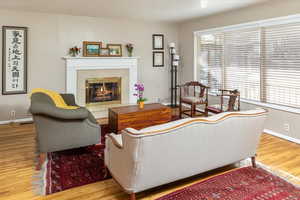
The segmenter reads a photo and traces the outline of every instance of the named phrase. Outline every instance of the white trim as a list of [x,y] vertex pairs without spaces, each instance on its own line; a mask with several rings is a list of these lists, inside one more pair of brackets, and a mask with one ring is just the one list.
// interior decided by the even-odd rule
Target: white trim
[[30,118],[26,118],[13,120],[1,121],[0,120],[0,125],[8,124],[13,123],[17,123],[28,122],[32,122],[33,120],[33,119],[31,116]]
[[242,29],[247,28],[262,27],[266,27],[270,26],[279,25],[290,23],[300,22],[300,14],[295,14],[297,15],[292,15],[281,17],[267,19],[258,21],[254,21],[246,23],[236,24],[238,25],[232,25],[214,28],[203,30],[196,31],[195,30],[194,35],[208,34],[213,33],[220,31],[222,31],[224,32]]
[[287,140],[295,143],[300,144],[300,139],[298,139],[285,135],[281,133],[278,133],[268,129],[264,129],[264,131],[263,129],[264,133],[271,135]]

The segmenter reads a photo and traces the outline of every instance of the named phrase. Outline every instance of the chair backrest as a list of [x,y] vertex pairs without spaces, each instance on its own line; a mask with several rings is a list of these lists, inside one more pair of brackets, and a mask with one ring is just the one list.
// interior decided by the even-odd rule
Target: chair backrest
[[183,96],[195,96],[196,98],[197,92],[198,90],[199,92],[199,97],[201,97],[201,98],[205,96],[205,93],[207,93],[207,90],[206,90],[208,87],[204,85],[199,82],[195,81],[190,81],[192,82],[188,82],[183,85],[182,84],[183,92]]

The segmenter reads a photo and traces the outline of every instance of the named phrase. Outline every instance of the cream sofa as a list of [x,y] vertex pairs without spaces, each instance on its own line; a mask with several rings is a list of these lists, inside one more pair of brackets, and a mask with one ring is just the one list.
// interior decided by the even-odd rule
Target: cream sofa
[[131,199],[135,199],[135,193],[195,175],[203,172],[227,165],[250,157],[255,158],[256,151],[263,128],[266,117],[267,111],[263,109],[257,109],[248,111],[223,113],[205,118],[187,118],[172,122],[143,129],[139,131],[131,128],[125,129],[122,134],[117,135],[113,133],[108,135],[106,140],[105,161],[106,165],[114,178],[127,193],[131,194]]

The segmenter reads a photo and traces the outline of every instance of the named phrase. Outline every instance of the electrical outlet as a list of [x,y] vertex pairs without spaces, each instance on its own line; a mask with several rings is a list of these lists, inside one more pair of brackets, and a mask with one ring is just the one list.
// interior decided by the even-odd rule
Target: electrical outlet
[[288,123],[284,123],[284,130],[288,132],[290,131],[290,124]]
[[15,110],[11,110],[10,113],[10,120],[15,120],[16,118],[16,111]]

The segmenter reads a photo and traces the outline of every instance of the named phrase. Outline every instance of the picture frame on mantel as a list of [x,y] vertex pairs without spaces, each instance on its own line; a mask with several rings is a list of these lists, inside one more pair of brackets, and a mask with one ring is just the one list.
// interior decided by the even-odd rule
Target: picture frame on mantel
[[164,67],[164,52],[153,52],[153,67]]
[[27,27],[9,26],[2,26],[2,86],[2,95],[27,94],[27,35],[28,29]]
[[164,35],[162,34],[153,34],[152,36],[152,40],[153,50],[164,50]]
[[109,49],[109,56],[112,57],[122,57],[122,44],[107,44],[107,48]]
[[83,44],[83,56],[86,57],[98,57],[100,53],[100,49],[102,48],[102,42],[98,42],[84,41]]

